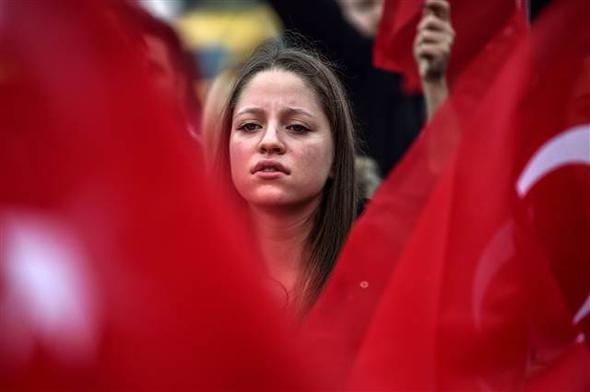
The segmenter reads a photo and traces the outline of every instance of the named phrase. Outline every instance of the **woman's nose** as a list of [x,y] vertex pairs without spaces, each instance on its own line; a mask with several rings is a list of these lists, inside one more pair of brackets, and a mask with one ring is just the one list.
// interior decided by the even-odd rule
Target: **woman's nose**
[[281,135],[279,133],[278,127],[273,125],[266,128],[259,143],[258,149],[260,153],[271,154],[280,154],[284,153],[285,149],[284,143],[281,139]]

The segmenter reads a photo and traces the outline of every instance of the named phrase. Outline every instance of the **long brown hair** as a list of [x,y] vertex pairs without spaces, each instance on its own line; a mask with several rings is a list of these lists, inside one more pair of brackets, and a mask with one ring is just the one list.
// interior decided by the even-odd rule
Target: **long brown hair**
[[312,228],[306,239],[305,249],[308,255],[302,276],[298,284],[300,292],[298,302],[305,308],[313,304],[319,294],[335,264],[339,251],[343,244],[355,216],[357,197],[354,165],[355,145],[355,129],[350,104],[345,91],[332,66],[318,54],[308,49],[303,49],[299,43],[295,46],[288,45],[279,40],[271,40],[260,46],[243,66],[228,97],[223,113],[221,131],[215,148],[213,169],[230,182],[229,146],[232,118],[237,102],[243,89],[254,76],[260,72],[275,69],[291,72],[303,79],[314,91],[329,122],[334,145],[333,176],[327,180],[323,190],[322,199],[314,215]]

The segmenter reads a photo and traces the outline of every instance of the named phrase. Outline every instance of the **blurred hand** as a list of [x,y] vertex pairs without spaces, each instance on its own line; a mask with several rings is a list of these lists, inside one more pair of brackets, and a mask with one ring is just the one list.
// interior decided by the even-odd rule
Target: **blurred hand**
[[422,18],[418,25],[416,37],[414,41],[414,55],[417,63],[420,76],[424,82],[444,81],[446,71],[451,48],[455,35],[450,20],[450,4],[445,0],[426,0]]
[[337,3],[338,3],[347,22],[355,28],[360,33],[364,36],[370,38],[374,38],[377,34],[380,21],[383,12],[384,0],[338,0]]

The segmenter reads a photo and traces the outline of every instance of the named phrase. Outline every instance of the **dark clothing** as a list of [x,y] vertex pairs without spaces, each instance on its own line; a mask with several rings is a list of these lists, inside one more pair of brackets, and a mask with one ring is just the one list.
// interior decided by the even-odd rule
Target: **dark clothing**
[[358,124],[361,141],[360,151],[376,160],[382,175],[386,175],[399,160],[418,134],[421,127],[424,114],[423,99],[419,96],[406,96],[402,91],[399,75],[376,69],[372,64],[372,53],[374,40],[364,37],[346,22],[335,0],[300,0],[296,1],[270,0],[269,2],[282,20],[286,30],[293,30],[303,35],[310,40],[332,61],[341,67],[343,81],[349,93]]

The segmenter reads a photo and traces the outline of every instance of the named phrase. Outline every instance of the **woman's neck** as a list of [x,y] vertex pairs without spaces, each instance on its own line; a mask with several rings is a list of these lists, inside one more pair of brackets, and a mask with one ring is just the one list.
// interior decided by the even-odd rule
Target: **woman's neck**
[[296,285],[305,266],[306,252],[306,241],[313,225],[313,215],[317,207],[317,203],[311,203],[299,208],[280,208],[272,209],[250,206],[250,214],[254,225],[260,248],[265,259],[270,276],[282,284],[288,292],[292,292]]

